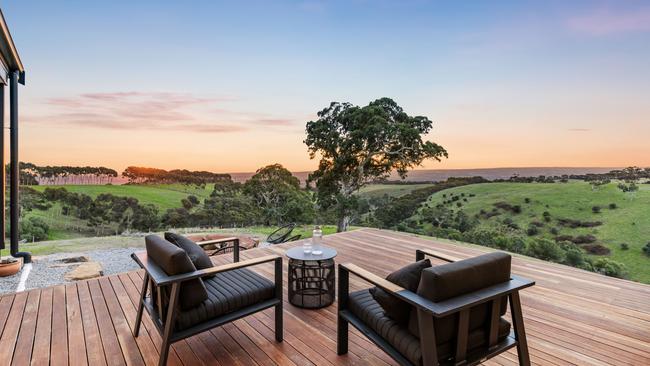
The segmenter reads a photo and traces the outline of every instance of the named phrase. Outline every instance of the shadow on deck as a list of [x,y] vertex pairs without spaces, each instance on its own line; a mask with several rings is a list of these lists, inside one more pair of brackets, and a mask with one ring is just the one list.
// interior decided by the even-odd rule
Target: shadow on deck
[[[0,365],[156,365],[161,340],[149,318],[145,316],[139,338],[131,335],[143,272],[137,271],[59,286],[0,296]],[[650,286],[603,276],[573,268],[522,257],[513,257],[513,272],[536,281],[537,285],[521,293],[532,364],[555,365],[577,364],[588,365],[650,365]],[[174,344],[168,363],[173,365],[394,365],[393,361],[355,330],[350,333],[350,353],[345,356],[336,356],[336,304],[322,310],[304,310],[288,304],[285,293],[285,341],[279,344],[274,341],[272,309],[245,318]],[[428,248],[461,258],[478,255],[490,249],[443,243],[396,232],[371,229],[364,229],[351,232],[325,236],[325,245],[338,249],[337,263],[351,262],[382,276],[414,260],[416,248]],[[282,254],[287,248],[302,244],[292,243],[242,252],[242,260],[271,253]],[[517,365],[517,354],[512,350],[490,360],[486,364]],[[258,267],[259,273],[272,278],[272,265]],[[354,278],[349,285],[354,291],[368,285]],[[222,256],[216,262],[225,263],[230,256]]]

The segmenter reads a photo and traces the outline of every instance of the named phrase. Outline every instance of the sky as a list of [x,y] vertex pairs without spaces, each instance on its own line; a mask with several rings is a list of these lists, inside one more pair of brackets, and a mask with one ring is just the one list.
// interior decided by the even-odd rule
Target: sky
[[450,156],[442,162],[425,162],[421,168],[437,169],[542,166],[650,166],[650,1],[427,1],[423,0],[277,1],[56,1],[6,0],[0,4],[27,72],[27,85],[20,90],[21,160],[44,165],[103,165],[122,171],[128,165],[208,170],[218,172],[247,172],[277,162],[294,171],[314,170],[318,162],[310,160],[304,142],[305,124],[332,101],[364,105],[380,97],[391,97],[410,115],[426,115],[435,125],[426,138],[445,146]]

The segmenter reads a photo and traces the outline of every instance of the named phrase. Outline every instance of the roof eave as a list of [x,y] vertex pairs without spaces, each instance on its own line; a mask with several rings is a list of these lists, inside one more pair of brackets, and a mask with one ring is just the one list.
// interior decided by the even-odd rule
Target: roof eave
[[0,38],[4,47],[0,47],[0,56],[5,60],[10,72],[18,71],[19,75],[19,82],[24,85],[25,81],[25,70],[17,50],[14,43],[10,32],[1,9],[0,10]]

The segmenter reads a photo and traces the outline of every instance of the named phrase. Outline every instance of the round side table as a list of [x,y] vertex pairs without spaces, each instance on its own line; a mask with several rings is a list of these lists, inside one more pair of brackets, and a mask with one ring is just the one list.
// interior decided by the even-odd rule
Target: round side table
[[335,265],[334,258],[337,254],[336,250],[322,246],[322,255],[315,255],[304,252],[302,247],[296,247],[288,250],[286,254],[289,259],[288,270],[288,292],[289,302],[294,305],[302,308],[315,309],[322,308],[330,305],[334,302],[335,296]]

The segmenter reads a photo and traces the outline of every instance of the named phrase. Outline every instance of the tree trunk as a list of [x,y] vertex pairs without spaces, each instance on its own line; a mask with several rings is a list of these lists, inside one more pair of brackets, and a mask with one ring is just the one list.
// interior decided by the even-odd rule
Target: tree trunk
[[343,232],[347,231],[349,224],[350,220],[350,216],[348,215],[344,215],[338,219],[337,226],[337,232]]

